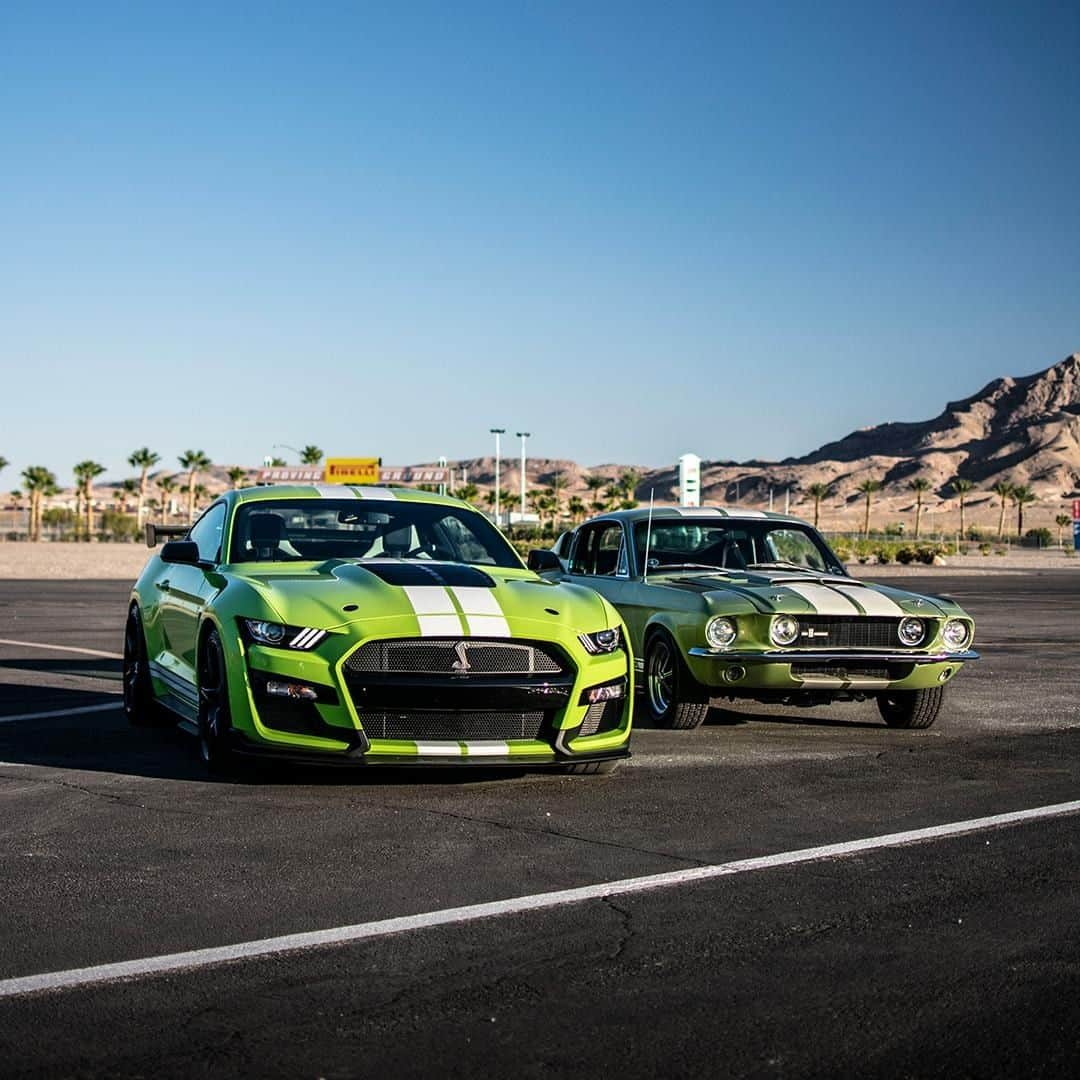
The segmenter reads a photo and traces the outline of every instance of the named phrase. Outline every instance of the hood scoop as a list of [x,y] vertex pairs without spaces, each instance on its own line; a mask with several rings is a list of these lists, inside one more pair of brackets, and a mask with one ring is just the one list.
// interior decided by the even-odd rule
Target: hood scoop
[[485,573],[470,566],[456,563],[422,562],[414,560],[390,560],[372,560],[357,564],[363,570],[372,574],[388,584],[401,587],[432,586],[457,587],[495,587],[495,581]]

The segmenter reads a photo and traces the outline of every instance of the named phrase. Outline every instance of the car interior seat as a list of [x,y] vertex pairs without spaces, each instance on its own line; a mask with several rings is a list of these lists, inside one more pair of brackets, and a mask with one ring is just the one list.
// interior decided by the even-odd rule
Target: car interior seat
[[253,513],[249,520],[249,547],[256,561],[277,561],[283,558],[300,559],[301,555],[289,541],[283,519],[275,513]]

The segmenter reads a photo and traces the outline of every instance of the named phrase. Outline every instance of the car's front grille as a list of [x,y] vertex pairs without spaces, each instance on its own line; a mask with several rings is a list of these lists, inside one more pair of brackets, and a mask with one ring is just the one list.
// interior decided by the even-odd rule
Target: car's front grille
[[890,666],[871,662],[855,662],[845,663],[841,662],[834,664],[797,663],[791,664],[791,674],[796,678],[828,677],[844,680],[871,679],[894,679],[899,677],[890,673]]
[[566,666],[553,647],[527,642],[513,642],[465,638],[461,639],[412,639],[371,641],[361,646],[345,662],[346,672],[360,674],[460,675],[465,676],[502,675],[562,674]]
[[407,712],[388,711],[363,713],[361,718],[364,730],[369,738],[417,740],[509,740],[532,739],[538,738],[546,715],[542,711],[522,712],[480,710],[455,712],[416,710]]
[[[800,634],[793,648],[831,649],[836,648],[882,648],[897,649],[904,648],[897,635],[899,618],[846,616],[833,617],[817,616],[799,617]],[[928,641],[931,630],[928,626]]]
[[579,732],[580,736],[587,737],[602,731],[614,730],[619,724],[625,702],[621,698],[604,702],[597,702],[589,705]]

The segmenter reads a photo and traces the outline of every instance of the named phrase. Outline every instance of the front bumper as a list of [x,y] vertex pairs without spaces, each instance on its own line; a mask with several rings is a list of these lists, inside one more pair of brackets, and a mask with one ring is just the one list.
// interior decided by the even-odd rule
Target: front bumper
[[949,681],[965,662],[980,659],[975,650],[912,652],[893,650],[776,650],[716,651],[700,647],[687,649],[688,663],[696,679],[703,684],[720,692],[737,695],[741,692],[817,690],[900,690],[929,688]]
[[[343,765],[543,767],[627,757],[633,696],[633,676],[625,651],[593,657],[569,640],[552,641],[571,659],[573,670],[546,689],[514,680],[415,678],[368,680],[361,694],[357,678],[344,670],[345,660],[362,645],[376,638],[332,634],[315,650],[303,654],[241,642],[243,680],[230,681],[237,752],[295,762],[320,762]],[[403,737],[402,716],[447,715],[457,710],[472,712],[525,709],[544,713],[543,724],[527,738],[471,738],[466,731],[452,737]],[[590,732],[589,706],[582,699],[590,687],[620,681],[625,682],[625,695]],[[264,688],[268,678],[295,681],[317,689],[318,701],[269,701]],[[396,737],[379,737],[380,730]]]

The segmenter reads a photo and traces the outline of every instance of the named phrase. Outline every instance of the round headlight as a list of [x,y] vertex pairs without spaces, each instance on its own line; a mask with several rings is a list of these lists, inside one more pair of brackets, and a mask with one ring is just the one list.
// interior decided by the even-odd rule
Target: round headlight
[[247,627],[253,638],[263,644],[275,645],[280,643],[284,640],[286,633],[286,628],[283,624],[262,620],[246,620]]
[[771,639],[776,645],[787,646],[795,642],[799,634],[799,624],[797,619],[788,615],[780,615],[773,620],[770,632]]
[[731,645],[737,635],[737,628],[735,623],[732,619],[725,617],[715,617],[706,624],[705,633],[708,644],[714,648],[725,648]]
[[926,635],[926,628],[924,622],[920,619],[912,617],[905,617],[900,620],[898,627],[898,637],[903,645],[911,647],[919,645],[924,639]]
[[953,651],[963,650],[971,641],[971,631],[969,625],[960,619],[948,619],[945,624],[942,631],[942,639],[946,648]]

